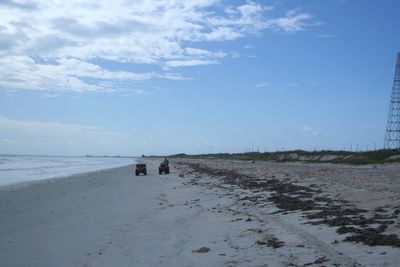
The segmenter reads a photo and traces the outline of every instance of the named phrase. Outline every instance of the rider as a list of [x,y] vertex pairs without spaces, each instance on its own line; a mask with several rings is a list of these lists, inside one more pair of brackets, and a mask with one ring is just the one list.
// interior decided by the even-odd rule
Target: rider
[[168,165],[169,163],[168,159],[166,157],[163,162],[165,165]]

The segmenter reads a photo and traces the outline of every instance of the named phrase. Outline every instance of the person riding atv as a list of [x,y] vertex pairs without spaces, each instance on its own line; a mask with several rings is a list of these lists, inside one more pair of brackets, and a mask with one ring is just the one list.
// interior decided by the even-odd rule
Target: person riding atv
[[159,169],[159,174],[162,174],[164,172],[165,174],[169,174],[169,162],[167,158],[165,158],[163,162],[160,164]]

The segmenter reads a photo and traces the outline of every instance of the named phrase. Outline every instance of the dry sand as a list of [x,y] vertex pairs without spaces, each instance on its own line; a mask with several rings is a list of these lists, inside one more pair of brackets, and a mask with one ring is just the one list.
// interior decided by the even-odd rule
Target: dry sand
[[[289,163],[258,163],[206,160],[174,160],[171,164],[171,175],[158,175],[157,168],[158,161],[148,160],[148,175],[135,177],[131,166],[12,186],[0,187],[0,266],[247,266],[400,266],[400,248],[393,245],[375,246],[366,245],[363,241],[345,242],[346,237],[355,235],[351,225],[345,223],[354,223],[356,218],[363,216],[366,226],[354,225],[353,228],[366,229],[386,225],[380,235],[399,235],[399,221],[396,212],[399,208],[399,165],[354,167],[338,165]],[[335,213],[320,215],[324,207],[330,207],[329,211],[338,213],[337,202],[351,220],[340,221],[344,226],[333,225]],[[348,233],[340,234],[336,230],[341,228]],[[184,178],[178,177],[178,173],[185,173]],[[298,203],[306,207],[300,209]],[[325,223],[319,223],[325,217]]]

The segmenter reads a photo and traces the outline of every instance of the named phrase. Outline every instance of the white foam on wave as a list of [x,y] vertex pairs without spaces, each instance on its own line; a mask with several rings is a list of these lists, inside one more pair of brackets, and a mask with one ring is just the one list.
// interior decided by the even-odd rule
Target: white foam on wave
[[133,158],[107,157],[83,157],[33,156],[18,156],[0,155],[0,185],[5,185],[22,182],[46,179],[50,178],[68,176],[74,174],[99,170],[135,164],[136,160]]

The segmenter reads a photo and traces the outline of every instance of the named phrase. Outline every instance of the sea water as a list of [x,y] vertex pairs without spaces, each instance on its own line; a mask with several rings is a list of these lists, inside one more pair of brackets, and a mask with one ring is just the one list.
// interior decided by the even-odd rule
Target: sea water
[[7,185],[15,183],[67,176],[74,174],[99,170],[123,166],[137,163],[136,162],[135,158],[111,157],[71,157],[49,156],[31,156],[9,155],[0,155],[0,185]]

